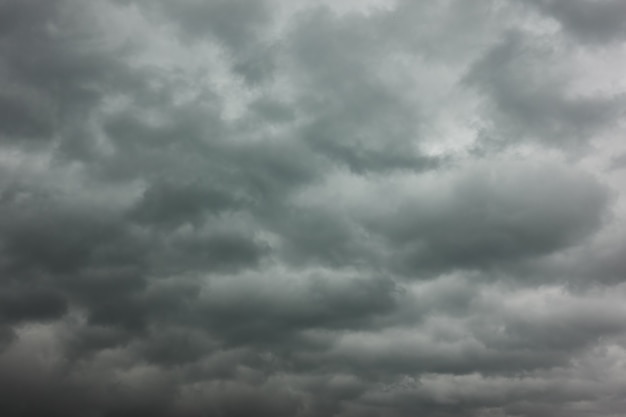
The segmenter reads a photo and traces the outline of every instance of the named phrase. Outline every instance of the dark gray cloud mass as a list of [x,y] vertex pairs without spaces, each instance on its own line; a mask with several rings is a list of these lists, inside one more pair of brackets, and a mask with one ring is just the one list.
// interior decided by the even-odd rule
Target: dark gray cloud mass
[[306,417],[549,417],[620,417],[626,409],[626,231],[624,115],[626,108],[626,6],[622,0],[487,0],[481,1],[337,0],[0,0],[0,416],[17,417],[201,417],[287,416]]

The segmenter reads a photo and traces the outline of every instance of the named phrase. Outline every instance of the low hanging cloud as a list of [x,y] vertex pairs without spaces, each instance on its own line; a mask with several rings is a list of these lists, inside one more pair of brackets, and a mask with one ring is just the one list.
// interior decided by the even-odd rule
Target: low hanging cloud
[[626,283],[626,208],[623,195],[626,148],[621,140],[625,107],[626,10],[621,1],[489,0],[474,5],[464,1],[157,0],[0,0],[0,414],[4,416],[163,416],[433,417],[618,416],[626,407]]

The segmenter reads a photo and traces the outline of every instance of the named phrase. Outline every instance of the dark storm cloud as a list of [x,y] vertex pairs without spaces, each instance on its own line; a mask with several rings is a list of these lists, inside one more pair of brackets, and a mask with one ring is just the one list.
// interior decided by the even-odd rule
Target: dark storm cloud
[[338,18],[329,11],[321,9],[303,17],[293,34],[292,56],[299,70],[298,75],[305,88],[299,102],[302,107],[301,111],[309,121],[303,131],[304,138],[310,146],[332,159],[345,165],[355,172],[430,169],[438,165],[439,160],[421,155],[413,143],[419,138],[420,108],[381,75],[381,66],[397,52],[392,38],[386,39],[380,28],[367,18],[359,17]]
[[2,75],[2,140],[20,140],[24,138],[34,138],[47,141],[60,132],[66,132],[74,126],[76,118],[85,118],[90,108],[97,103],[104,89],[117,89],[131,81],[117,56],[105,53],[99,45],[100,39],[95,38],[80,16],[82,7],[78,2],[55,0],[50,2],[32,1],[19,2],[3,1],[1,16],[7,21],[0,46],[0,52],[3,58],[0,67]]
[[49,291],[35,289],[28,292],[21,291],[9,292],[4,293],[0,296],[2,301],[2,316],[7,320],[15,321],[26,320],[42,320],[58,318],[64,315],[67,309],[67,304],[62,295]]
[[13,205],[5,200],[3,213],[2,236],[4,253],[8,260],[7,267],[14,270],[37,269],[53,272],[73,272],[84,264],[99,246],[105,246],[115,233],[114,225],[110,224],[105,217],[106,213],[96,213],[79,208],[57,206],[53,197],[43,195],[25,196]]
[[562,75],[546,73],[537,73],[543,60],[555,59],[554,54],[542,48],[541,43],[528,39],[523,33],[507,33],[504,41],[500,42],[485,54],[469,71],[466,80],[470,85],[475,85],[486,92],[490,102],[488,108],[493,114],[493,127],[494,143],[525,140],[541,141],[545,145],[560,148],[578,148],[599,132],[615,123],[623,113],[626,104],[623,95],[608,96],[604,94],[578,97],[571,97],[566,92],[567,85]]
[[418,274],[423,270],[457,268],[486,268],[551,253],[574,244],[599,228],[607,201],[607,191],[591,178],[559,168],[546,169],[540,166],[494,165],[492,172],[467,173],[448,189],[441,200],[431,197],[429,202],[417,196],[415,200],[403,204],[395,210],[395,215],[383,219],[384,224],[373,226],[385,228],[383,232],[395,245],[395,258]]
[[602,52],[623,57],[621,2],[547,1],[483,2],[357,2],[166,0],[35,1],[0,0],[0,414],[8,416],[297,416],[301,417],[424,416],[614,416],[623,409],[626,333],[623,196],[619,187],[624,149],[615,137],[623,117],[624,89],[610,69],[598,68]]
[[2,116],[0,122],[4,127],[5,134],[13,136],[26,137],[40,137],[50,133],[53,128],[53,120],[50,110],[43,106],[28,100],[27,98],[5,96],[0,99],[0,109]]
[[526,2],[532,5],[551,16],[561,24],[563,28],[574,36],[584,41],[597,43],[608,42],[618,42],[623,39],[626,34],[626,6],[622,1],[616,0],[589,1],[583,0],[530,0]]
[[165,19],[179,23],[181,35],[203,40],[207,34],[215,36],[222,42],[235,51],[239,51],[254,41],[260,30],[271,21],[272,15],[269,4],[266,0],[258,1],[245,0],[204,2],[193,0],[176,3],[161,1],[160,6]]
[[272,278],[276,283],[258,276],[249,277],[239,280],[231,279],[225,282],[217,281],[209,285],[205,296],[201,297],[200,320],[210,329],[235,340],[247,340],[251,343],[272,344],[293,336],[303,329],[353,329],[369,326],[373,317],[392,311],[395,303],[396,288],[391,280],[378,277],[360,278],[310,275],[305,277],[279,276]]
[[272,52],[272,45],[265,42],[264,35],[273,19],[272,7],[270,2],[263,0],[254,1],[246,0],[223,0],[206,2],[195,0],[187,0],[180,2],[163,1],[151,2],[143,0],[131,0],[124,3],[140,4],[152,12],[157,19],[166,24],[174,24],[177,29],[177,35],[186,42],[203,42],[208,39],[217,43],[226,48],[232,60],[232,70],[251,84],[259,83],[271,78],[275,65]]
[[626,154],[622,154],[613,158],[612,159],[610,163],[610,168],[613,169],[623,169],[626,165]]

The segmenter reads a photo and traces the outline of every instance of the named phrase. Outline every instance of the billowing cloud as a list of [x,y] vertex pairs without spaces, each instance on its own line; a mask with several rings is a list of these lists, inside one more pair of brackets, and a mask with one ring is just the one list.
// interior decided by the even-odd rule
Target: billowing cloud
[[624,165],[626,150],[619,135],[624,123],[625,10],[621,1],[490,0],[473,5],[466,1],[157,0],[0,0],[0,414],[4,416],[164,416],[432,417],[618,416],[626,406],[626,295]]

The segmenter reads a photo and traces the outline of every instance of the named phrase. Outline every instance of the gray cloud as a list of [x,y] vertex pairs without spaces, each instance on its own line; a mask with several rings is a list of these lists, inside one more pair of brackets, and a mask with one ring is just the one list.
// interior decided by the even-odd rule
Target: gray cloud
[[30,1],[0,0],[0,392],[0,414],[8,416],[340,416],[615,416],[623,409],[626,346],[623,178],[624,147],[619,140],[625,93],[616,66],[623,65],[623,8],[618,1],[488,1],[472,7],[466,2],[358,2],[166,0]]
[[431,267],[438,268],[472,267],[487,268],[491,266],[549,254],[577,243],[599,226],[607,199],[606,190],[592,179],[566,170],[533,166],[511,166],[494,164],[489,172],[468,173],[451,185],[445,184],[442,198],[433,193],[429,202],[417,195],[414,202],[401,203],[394,216],[386,217],[383,221],[384,234],[397,245],[395,250],[401,262],[419,270]]
[[532,0],[527,2],[547,13],[559,22],[563,28],[581,40],[600,43],[605,42],[619,41],[626,33],[626,27],[624,21],[626,14],[626,7],[622,2],[614,0],[595,2],[580,0],[571,1],[557,0]]
[[[506,34],[505,39],[490,50],[471,69],[466,79],[470,85],[474,85],[486,92],[489,99],[488,111],[493,114],[493,132],[488,133],[495,143],[524,140],[539,141],[548,146],[553,146],[561,149],[574,148],[584,145],[599,132],[611,126],[622,115],[624,108],[623,95],[608,96],[604,94],[578,97],[571,97],[566,91],[566,81],[561,73],[551,74],[542,67],[541,61],[555,59],[559,54],[544,49],[540,43],[531,41],[525,35],[513,32]],[[543,69],[544,73],[538,74]]]

